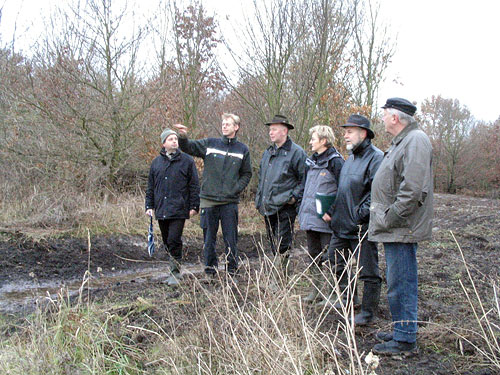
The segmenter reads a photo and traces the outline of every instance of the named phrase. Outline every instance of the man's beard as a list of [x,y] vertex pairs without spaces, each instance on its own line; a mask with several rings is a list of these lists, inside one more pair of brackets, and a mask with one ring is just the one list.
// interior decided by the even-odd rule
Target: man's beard
[[346,149],[349,151],[350,151],[356,146],[351,143],[350,143],[346,145]]

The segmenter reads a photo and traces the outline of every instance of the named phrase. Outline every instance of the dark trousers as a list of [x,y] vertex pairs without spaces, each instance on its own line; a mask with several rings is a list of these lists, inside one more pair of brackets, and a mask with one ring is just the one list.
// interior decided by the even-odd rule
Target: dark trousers
[[[359,262],[358,266],[361,268],[359,274],[359,279],[365,283],[379,285],[381,281],[378,264],[378,251],[376,243],[364,239],[358,251],[360,250],[359,257]],[[328,258],[337,276],[341,276],[346,266],[346,262],[349,258],[350,254],[354,252],[359,243],[359,239],[345,239],[337,237],[335,234],[332,234],[328,251]],[[355,257],[359,254],[353,253]]]
[[296,206],[287,204],[276,213],[276,214],[265,216],[266,231],[271,247],[272,252],[275,256],[277,250],[281,254],[287,253],[292,244],[294,224],[297,215],[296,210]]
[[166,219],[164,220],[158,220],[163,242],[166,249],[170,256],[176,260],[181,262],[182,256],[182,235],[185,222],[185,219]]
[[226,268],[229,273],[236,273],[238,266],[238,251],[237,247],[238,233],[238,205],[235,203],[230,203],[201,209],[200,225],[203,230],[204,242],[204,252],[205,272],[211,274],[216,272],[218,265],[218,261],[216,253],[216,244],[217,234],[219,227],[219,222],[222,227],[222,232],[225,245],[225,252],[227,259]]
[[323,262],[323,258],[321,255],[324,251],[328,249],[331,238],[331,233],[327,233],[310,230],[306,231],[307,247],[311,262],[314,261],[320,266]]

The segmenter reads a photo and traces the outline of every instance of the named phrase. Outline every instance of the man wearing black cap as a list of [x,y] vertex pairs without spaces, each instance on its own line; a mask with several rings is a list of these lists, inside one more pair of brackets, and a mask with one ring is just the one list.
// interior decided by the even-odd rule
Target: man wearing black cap
[[[370,210],[372,182],[384,154],[370,142],[376,136],[370,127],[370,122],[366,117],[356,114],[350,116],[346,124],[342,125],[345,131],[344,136],[347,148],[351,154],[342,167],[339,180],[336,200],[324,217],[324,221],[329,221],[333,232],[328,251],[328,258],[338,278],[342,293],[342,303],[340,299],[334,306],[338,309],[352,302],[357,305],[356,285],[352,285],[352,280],[346,268],[346,261],[351,254],[359,250],[360,279],[364,284],[361,312],[355,315],[355,325],[365,325],[372,322],[379,302],[381,281],[378,265],[378,253],[376,244],[368,240],[365,235],[368,229]],[[323,303],[329,303],[329,299]],[[332,289],[330,288],[330,298]]]
[[294,128],[285,116],[276,115],[271,121],[265,124],[269,127],[269,134],[272,145],[265,150],[260,165],[258,189],[255,200],[256,208],[265,217],[266,230],[271,246],[272,253],[276,258],[277,262],[286,277],[289,259],[289,251],[292,241],[294,224],[301,198],[301,184],[305,174],[305,163],[307,156],[304,150],[292,141],[288,135],[288,131]]
[[369,240],[382,242],[385,250],[388,300],[394,326],[392,332],[378,332],[377,337],[382,343],[375,345],[372,352],[385,355],[402,354],[416,351],[417,315],[418,286],[416,257],[418,242],[430,239],[432,230],[433,200],[432,145],[426,134],[420,130],[413,116],[417,108],[405,98],[390,98],[382,108],[384,109],[383,119],[386,131],[394,137],[390,147],[386,152],[372,185],[372,199],[370,211]]

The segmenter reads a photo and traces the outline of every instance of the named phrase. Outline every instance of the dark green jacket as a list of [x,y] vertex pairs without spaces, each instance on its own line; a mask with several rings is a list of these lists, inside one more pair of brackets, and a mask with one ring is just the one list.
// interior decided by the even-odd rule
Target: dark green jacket
[[207,138],[199,140],[190,140],[185,137],[179,137],[179,145],[181,150],[193,156],[201,157],[204,161],[204,167],[201,185],[200,197],[206,199],[219,202],[238,203],[240,194],[248,184],[252,176],[250,154],[247,146],[236,139],[238,138],[228,138],[224,136],[221,138]]

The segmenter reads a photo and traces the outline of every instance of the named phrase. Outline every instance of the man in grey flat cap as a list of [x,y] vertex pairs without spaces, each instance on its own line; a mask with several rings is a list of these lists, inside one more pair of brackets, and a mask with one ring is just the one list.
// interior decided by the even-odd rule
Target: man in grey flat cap
[[182,236],[185,220],[193,216],[198,212],[200,205],[198,175],[193,158],[178,149],[178,137],[176,132],[170,129],[165,129],[161,135],[162,148],[159,155],[153,161],[150,168],[145,202],[146,214],[150,216],[154,213],[159,225],[164,245],[169,255],[170,275],[166,282],[170,285],[177,285],[181,276],[180,269],[180,264],[182,257]]
[[433,210],[433,186],[432,147],[428,136],[421,130],[413,117],[417,107],[406,99],[398,98],[390,98],[382,108],[384,109],[383,119],[386,131],[394,137],[375,176],[372,185],[369,232],[370,241],[383,243],[385,252],[388,300],[394,326],[392,332],[378,332],[377,337],[382,343],[375,345],[373,349],[374,354],[391,355],[409,354],[416,351],[418,283],[416,255],[419,241],[431,239]]

